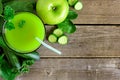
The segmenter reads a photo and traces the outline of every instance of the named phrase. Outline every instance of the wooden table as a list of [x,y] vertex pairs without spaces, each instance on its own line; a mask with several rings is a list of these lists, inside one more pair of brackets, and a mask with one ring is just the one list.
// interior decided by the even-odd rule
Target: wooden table
[[[58,44],[52,44],[47,42],[47,40],[44,42],[46,42],[50,45],[58,49],[63,52],[63,54],[59,56],[42,46],[37,50],[40,54],[41,58],[41,60],[36,62],[31,68],[31,72],[20,77],[19,78],[18,80],[120,80],[120,30],[120,0],[82,0],[84,7],[81,11],[78,11],[79,16],[78,19],[74,20],[74,25],[75,23],[77,27],[77,31],[73,34],[69,35],[69,41],[68,45],[62,46]],[[48,34],[53,27],[47,26],[46,24],[47,34]]]

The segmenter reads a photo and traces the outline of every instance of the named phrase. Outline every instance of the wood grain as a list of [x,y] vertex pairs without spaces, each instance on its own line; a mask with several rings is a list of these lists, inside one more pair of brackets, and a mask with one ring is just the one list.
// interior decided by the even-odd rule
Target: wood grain
[[[48,43],[45,39],[45,42],[59,50],[63,53],[63,54],[59,56],[60,55],[57,55],[53,52],[42,46],[37,50],[40,53],[41,57],[120,57],[120,28],[119,26],[99,26],[101,25],[95,26],[79,26],[78,24],[77,29],[77,30],[74,34],[70,34],[69,37],[69,41],[68,45],[61,45],[56,43],[54,44]],[[46,26],[47,32],[46,34],[50,34],[49,33],[52,27],[48,26]]]
[[20,77],[16,80],[120,80],[120,59],[41,59],[41,60],[36,62],[36,64],[34,64],[31,68],[31,69],[30,73],[24,75]]
[[79,24],[120,24],[120,7],[119,3],[120,5],[120,0],[80,0],[78,1],[82,1],[82,2],[84,6],[82,10],[80,11],[78,11],[79,17],[78,15],[78,19],[75,20],[74,23]]
[[[32,67],[31,65],[31,69],[30,73],[21,76],[16,79],[17,80],[120,80],[120,59],[115,57],[120,57],[120,26],[118,25],[110,25],[113,24],[120,24],[120,0],[80,0],[78,1],[82,1],[82,2],[84,6],[82,10],[77,12],[79,15],[77,19],[73,21],[75,22],[73,23],[77,25],[77,31],[73,34],[69,35],[69,41],[68,45],[64,45],[64,46],[58,44],[54,44],[50,43],[45,39],[45,42],[61,51],[62,51],[63,55],[58,55],[53,52],[42,46],[37,50],[39,52],[42,59],[41,60],[36,62]],[[46,26],[46,39],[49,33],[50,34],[54,27]],[[80,25],[82,24],[87,24],[85,25]],[[90,25],[92,24],[97,24],[95,25]],[[107,25],[102,25],[104,24],[109,24]],[[110,58],[113,57],[115,58]]]

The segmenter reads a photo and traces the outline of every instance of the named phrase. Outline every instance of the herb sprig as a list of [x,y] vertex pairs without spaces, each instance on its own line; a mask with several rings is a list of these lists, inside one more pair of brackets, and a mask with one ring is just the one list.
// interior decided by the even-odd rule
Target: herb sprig
[[15,11],[9,6],[5,6],[4,13],[4,19],[7,21],[9,21],[14,18]]
[[78,15],[75,11],[71,10],[70,10],[66,19],[61,23],[57,25],[59,29],[60,29],[65,33],[69,33],[67,34],[74,33],[76,31],[76,27],[71,20],[76,19]]

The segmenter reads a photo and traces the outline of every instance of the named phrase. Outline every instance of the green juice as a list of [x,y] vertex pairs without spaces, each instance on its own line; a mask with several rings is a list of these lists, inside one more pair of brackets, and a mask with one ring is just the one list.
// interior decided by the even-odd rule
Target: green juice
[[[21,12],[23,13],[16,14],[12,20],[11,20],[14,25],[15,29],[10,30],[4,27],[3,31],[4,35],[5,41],[9,47],[18,52],[22,53],[26,53],[31,52],[35,50],[41,45],[35,38],[36,37],[41,38],[39,39],[43,40],[45,36],[45,29],[43,24],[41,20],[35,15],[31,13],[25,12]],[[23,22],[22,24],[21,26],[21,22]]]

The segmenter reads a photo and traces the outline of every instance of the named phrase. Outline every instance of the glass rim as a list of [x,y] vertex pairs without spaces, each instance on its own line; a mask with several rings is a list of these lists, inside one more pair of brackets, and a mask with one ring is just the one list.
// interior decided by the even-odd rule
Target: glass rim
[[[22,51],[18,50],[10,45],[5,36],[5,23],[6,25],[7,21],[5,21],[1,30],[2,30],[1,33],[2,33],[2,37],[7,47],[12,50],[19,53],[28,53],[33,52],[40,48],[40,47],[42,44],[38,45],[40,46],[36,48],[36,49],[29,51]],[[44,31],[44,35],[43,42],[45,40],[46,34],[46,30],[45,25],[41,19],[40,19],[43,24]]]

